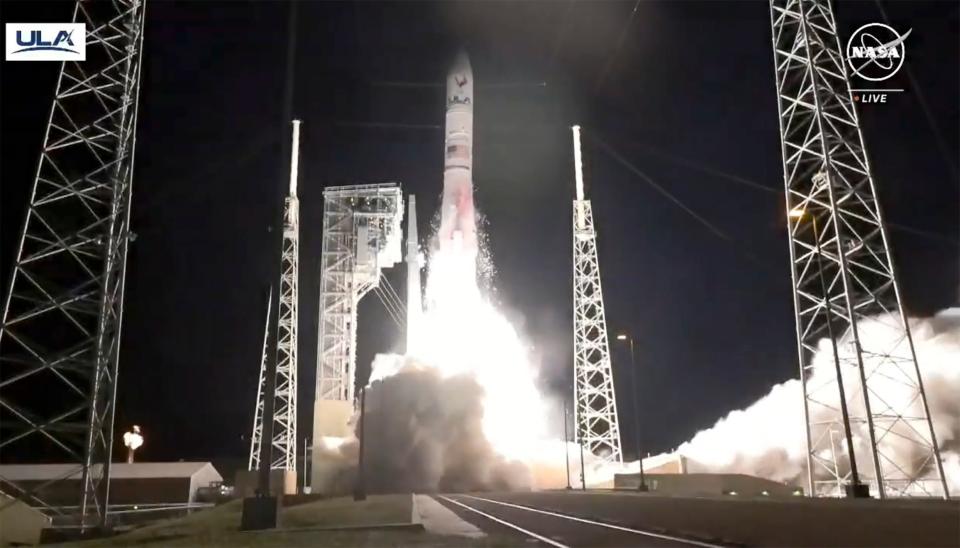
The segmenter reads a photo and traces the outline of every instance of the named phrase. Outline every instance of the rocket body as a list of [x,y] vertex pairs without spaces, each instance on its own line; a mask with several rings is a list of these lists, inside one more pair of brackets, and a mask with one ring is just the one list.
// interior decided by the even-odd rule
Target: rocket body
[[423,311],[420,271],[421,265],[420,260],[419,241],[417,228],[416,205],[415,195],[411,194],[408,199],[407,236],[407,249],[405,261],[407,265],[407,302],[406,317],[407,341],[406,351],[408,355],[414,352],[419,335],[418,331]]
[[466,52],[460,52],[447,78],[444,155],[444,175],[439,242],[440,249],[458,249],[475,256],[477,248],[476,223],[473,199],[472,164],[474,87],[472,70]]

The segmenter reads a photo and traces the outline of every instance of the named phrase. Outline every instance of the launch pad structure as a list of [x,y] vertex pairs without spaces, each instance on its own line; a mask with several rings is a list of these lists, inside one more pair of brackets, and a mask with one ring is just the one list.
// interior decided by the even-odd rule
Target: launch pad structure
[[574,359],[575,439],[583,447],[607,463],[622,464],[623,460],[614,384],[611,364],[596,240],[591,202],[584,197],[580,127],[572,126],[576,184],[576,199],[573,203],[573,253]]
[[296,493],[297,422],[298,314],[299,288],[299,201],[297,194],[300,130],[301,120],[293,120],[289,195],[285,198],[281,266],[281,276],[279,282],[277,347],[275,384],[273,406],[266,406],[268,358],[267,353],[271,302],[268,303],[264,341],[248,465],[250,471],[258,470],[260,466],[262,440],[264,428],[264,409],[273,408],[273,422],[269,469],[284,471],[284,493]]
[[322,485],[327,471],[322,462],[325,438],[344,438],[350,435],[348,422],[353,412],[355,396],[357,309],[360,299],[380,284],[382,270],[402,261],[402,236],[403,201],[401,186],[396,183],[328,187],[324,191],[322,250],[320,265],[320,291],[317,377],[313,427],[313,449],[311,486]]
[[[855,445],[861,476],[879,498],[909,496],[948,498],[949,494],[909,327],[902,303],[890,248],[834,18],[830,0],[771,0],[770,6],[782,152],[798,350],[806,420],[808,485],[812,496],[838,496],[852,484],[851,472],[840,464],[849,460],[850,448],[837,455],[833,437],[844,438],[844,427],[867,431],[867,439]],[[813,375],[813,357],[824,337],[831,343],[837,376]],[[892,336],[861,337],[861,330],[881,327]],[[880,395],[893,387],[902,395],[894,399]],[[845,426],[847,411],[832,402],[845,400],[850,422]],[[903,466],[903,455],[909,455],[909,465]],[[838,382],[844,370],[850,377]],[[896,456],[891,441],[897,440]]]
[[118,366],[128,245],[134,236],[129,227],[145,9],[143,0],[120,0],[98,3],[77,1],[71,21],[86,25],[86,61],[62,62],[4,309],[0,343],[0,422],[3,426],[0,453],[2,460],[47,458],[75,464],[82,478],[75,505],[69,510],[56,509],[46,501],[43,486],[28,493],[0,477],[0,489],[50,514],[78,516],[76,523],[83,531],[106,525]]

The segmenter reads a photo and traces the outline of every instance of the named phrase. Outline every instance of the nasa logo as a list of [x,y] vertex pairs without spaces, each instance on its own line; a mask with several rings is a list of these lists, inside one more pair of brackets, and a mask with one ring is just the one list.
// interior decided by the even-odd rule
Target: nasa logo
[[852,71],[851,76],[856,76],[865,80],[877,82],[887,80],[896,74],[902,66],[905,58],[905,47],[904,42],[911,32],[912,28],[902,35],[891,27],[880,23],[871,23],[862,26],[853,33],[848,41],[846,51],[847,62]]
[[85,36],[86,32],[84,23],[6,23],[5,50],[5,60],[10,61],[84,61],[86,52],[85,45]]
[[460,75],[459,75],[455,77],[455,81],[458,87],[462,88],[467,83],[467,79],[466,76]]

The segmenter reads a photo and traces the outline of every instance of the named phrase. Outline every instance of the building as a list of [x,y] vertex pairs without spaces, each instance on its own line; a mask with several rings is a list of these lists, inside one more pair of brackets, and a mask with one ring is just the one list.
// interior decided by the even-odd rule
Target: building
[[[109,503],[113,505],[180,504],[197,502],[198,489],[224,480],[210,462],[137,462],[133,463],[112,463],[111,470]],[[66,478],[45,487],[40,496],[50,505],[76,505],[81,485],[80,465],[72,464],[14,464],[0,465],[0,478],[28,491],[58,478]]]

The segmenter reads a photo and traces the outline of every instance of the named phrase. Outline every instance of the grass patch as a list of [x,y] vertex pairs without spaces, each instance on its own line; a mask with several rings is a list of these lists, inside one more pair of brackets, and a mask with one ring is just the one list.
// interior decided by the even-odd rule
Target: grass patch
[[355,527],[405,523],[411,522],[412,502],[410,495],[375,495],[357,503],[349,497],[317,500],[283,508],[280,517],[281,529],[262,532],[239,532],[243,501],[234,501],[180,518],[163,520],[114,537],[57,545],[63,548],[174,547],[232,548],[321,546],[332,548],[348,547],[365,548],[405,547],[432,548],[501,548],[517,546],[518,538],[493,536],[475,539],[453,536],[438,536],[414,529],[323,531],[302,528]]
[[280,518],[282,528],[323,527],[348,527],[372,525],[411,523],[412,503],[410,494],[402,495],[375,495],[358,502],[349,497],[342,497],[317,501],[283,509]]
[[134,546],[258,546],[315,544],[329,536],[338,536],[329,531],[301,532],[284,530],[311,527],[355,527],[402,523],[410,523],[412,507],[411,495],[376,495],[357,503],[348,497],[319,500],[281,509],[280,522],[281,528],[272,532],[256,533],[239,531],[243,502],[238,500],[182,517],[160,521],[117,536],[61,545],[79,548]]

